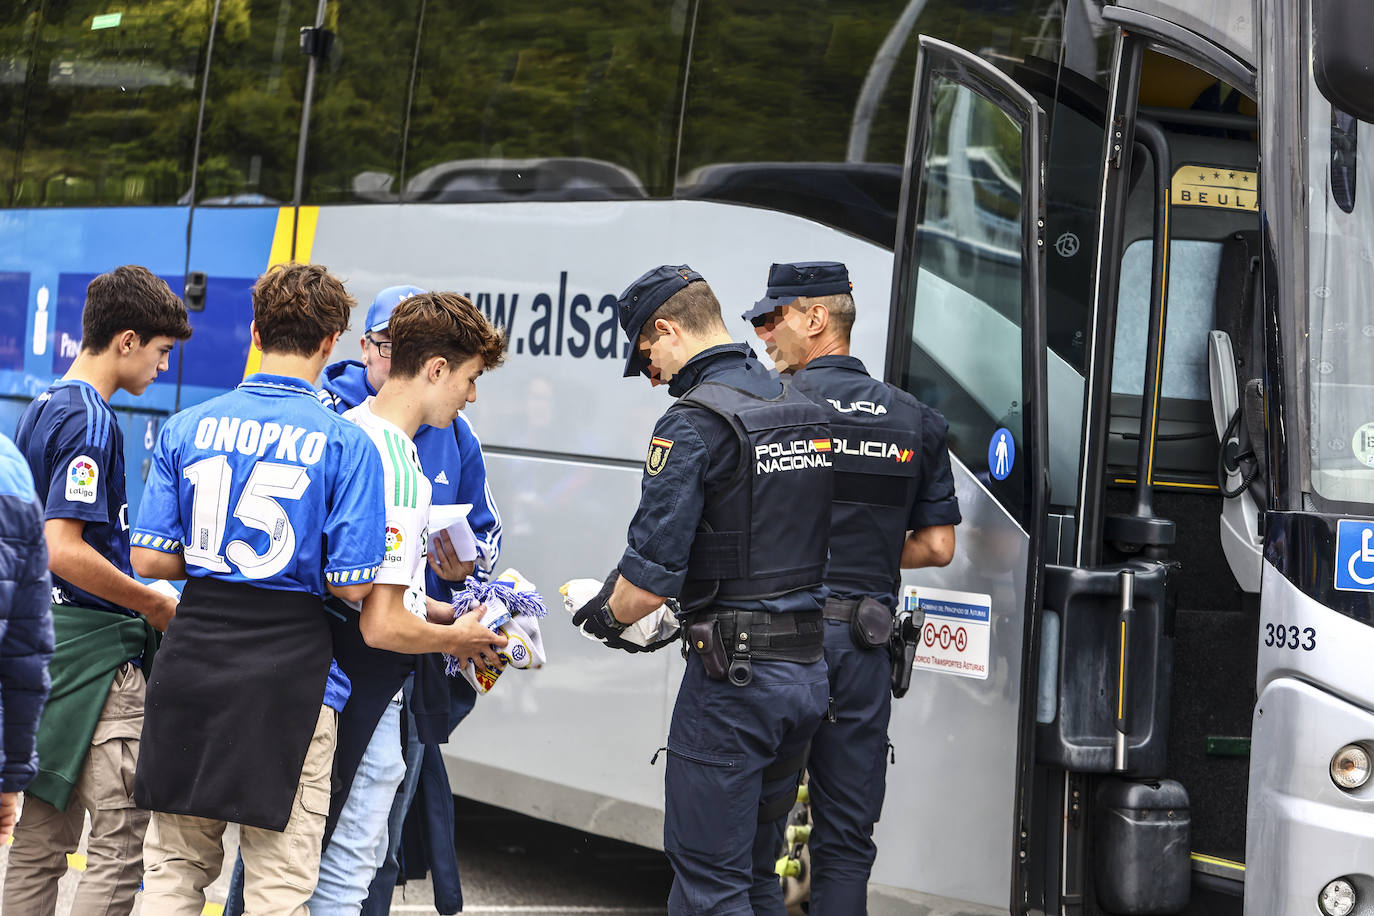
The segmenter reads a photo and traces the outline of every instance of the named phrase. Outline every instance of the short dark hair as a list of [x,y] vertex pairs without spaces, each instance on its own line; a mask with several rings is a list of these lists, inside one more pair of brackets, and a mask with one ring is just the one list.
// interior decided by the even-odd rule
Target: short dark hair
[[493,369],[504,361],[506,340],[503,332],[491,324],[469,299],[454,292],[426,292],[405,298],[392,310],[387,328],[392,347],[391,376],[412,377],[421,372],[426,362],[436,356],[441,356],[454,366],[474,357],[480,357],[485,369]]
[[167,283],[143,266],[125,265],[97,276],[88,284],[82,316],[82,350],[98,353],[106,349],[117,334],[127,330],[136,332],[141,344],[146,346],[154,337],[167,336],[179,340],[187,340],[192,333],[185,304],[170,288]]
[[645,321],[643,333],[652,340],[659,336],[653,329],[653,322],[658,319],[671,320],[681,325],[684,330],[699,335],[725,330],[720,303],[706,281],[695,281],[690,283],[669,298]]
[[806,308],[812,305],[819,305],[827,309],[834,332],[848,342],[856,316],[856,307],[851,293],[837,293],[823,296],[800,298],[793,303],[796,307]]
[[264,351],[309,356],[317,352],[325,339],[348,328],[351,309],[357,303],[345,289],[342,282],[321,265],[293,263],[272,266],[258,278],[252,289],[253,319]]

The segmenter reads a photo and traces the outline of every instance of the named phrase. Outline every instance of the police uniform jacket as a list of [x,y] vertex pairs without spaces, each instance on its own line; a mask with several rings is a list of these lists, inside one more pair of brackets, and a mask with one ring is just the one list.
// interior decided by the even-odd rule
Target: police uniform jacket
[[[642,483],[641,501],[629,527],[626,550],[618,565],[619,573],[635,585],[659,596],[682,596],[687,585],[693,545],[712,496],[729,487],[740,465],[740,436],[729,420],[716,412],[689,402],[670,407],[654,428]],[[783,385],[760,364],[746,344],[727,344],[708,348],[690,359],[669,383],[669,393],[679,399],[707,381],[720,383],[759,398],[774,399],[783,395]],[[770,597],[720,599],[712,606],[780,613],[820,610],[827,592],[818,575],[814,582]],[[819,520],[811,518],[817,510],[804,499],[775,507],[786,525],[788,511],[796,516],[794,529],[806,531],[825,524],[824,509]],[[787,529],[778,530],[776,541],[784,551],[788,548]],[[823,421],[816,429],[825,436]]]
[[895,608],[900,580],[900,555],[906,531],[961,522],[946,442],[948,424],[942,414],[900,389],[871,377],[860,360],[849,355],[828,355],[814,359],[793,375],[792,387],[828,410],[835,463],[835,490],[830,537],[830,565],[825,579],[834,597],[845,599],[869,597]]

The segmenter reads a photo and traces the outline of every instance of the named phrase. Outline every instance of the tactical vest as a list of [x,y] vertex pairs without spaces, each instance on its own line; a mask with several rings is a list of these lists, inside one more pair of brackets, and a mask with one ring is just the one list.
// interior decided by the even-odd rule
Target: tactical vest
[[708,382],[696,386],[669,408],[700,407],[726,419],[738,437],[740,456],[736,469],[724,486],[707,493],[702,519],[692,544],[681,601],[684,612],[729,605],[734,601],[766,599],[822,585],[825,572],[833,485],[831,439],[824,411],[806,398],[787,389],[775,399],[765,399],[722,383]]
[[[790,387],[823,407],[829,415],[835,467],[834,502],[831,520],[830,563],[824,580],[837,592],[848,596],[896,591],[900,577],[900,559],[910,510],[921,474],[921,410],[914,396],[887,384],[888,403],[852,400],[843,392],[818,390],[812,376],[804,371],[796,373]],[[839,409],[828,402],[827,395],[841,402]],[[863,376],[864,388],[871,392],[871,380]]]

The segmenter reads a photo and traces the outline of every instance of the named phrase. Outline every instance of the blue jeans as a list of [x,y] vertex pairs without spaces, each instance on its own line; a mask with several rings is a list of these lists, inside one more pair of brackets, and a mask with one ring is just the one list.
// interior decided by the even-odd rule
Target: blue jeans
[[888,734],[891,706],[889,654],[885,648],[863,649],[854,645],[847,622],[825,620],[825,652],[836,722],[823,721],[813,740],[808,764],[813,828],[809,843],[811,857],[810,912],[814,916],[861,916],[866,913],[867,885],[877,851],[872,837],[885,797]]
[[[420,777],[423,747],[418,740],[415,723],[407,702],[406,714],[408,725],[404,755],[405,775],[394,797],[387,825],[388,845],[385,861],[375,874],[362,909],[363,916],[388,916],[399,872],[399,853],[405,819],[415,796]],[[408,700],[413,688],[413,680],[407,679],[406,694]]]
[[388,848],[388,820],[397,789],[405,775],[405,763],[400,742],[400,719],[402,704],[398,701],[388,704],[367,746],[329,843],[321,859],[318,884],[307,906],[313,916],[358,916],[374,875],[385,861]]
[[762,771],[774,763],[796,756],[810,741],[826,712],[829,688],[824,661],[806,664],[754,660],[752,683],[743,687],[706,678],[699,656],[690,654],[670,726],[665,788],[664,847],[675,875],[667,906],[671,916],[784,916],[786,910],[774,867],[782,842],[786,814],[768,823],[759,823],[759,805],[796,790],[797,772],[766,783]]

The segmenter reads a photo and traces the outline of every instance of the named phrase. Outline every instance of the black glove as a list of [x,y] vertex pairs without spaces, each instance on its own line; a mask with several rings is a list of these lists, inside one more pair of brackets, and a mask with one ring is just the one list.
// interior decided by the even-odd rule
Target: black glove
[[618,648],[633,652],[640,651],[640,647],[620,639],[621,634],[627,626],[615,619],[607,603],[619,578],[618,570],[613,570],[606,578],[599,593],[580,608],[573,616],[572,623],[588,634],[614,648]]

